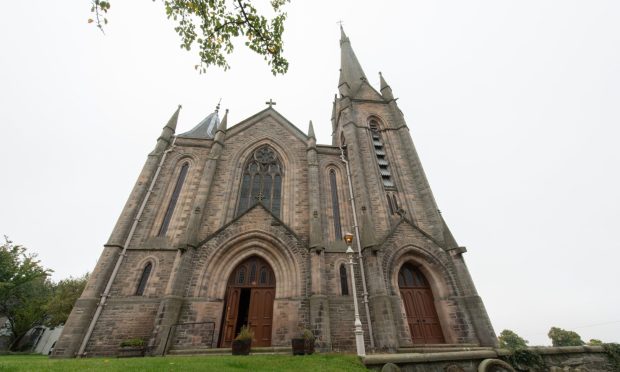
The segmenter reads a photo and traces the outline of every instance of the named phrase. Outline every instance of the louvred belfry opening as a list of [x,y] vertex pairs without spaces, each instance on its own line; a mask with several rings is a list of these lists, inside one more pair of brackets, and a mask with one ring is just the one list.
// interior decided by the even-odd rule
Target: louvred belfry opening
[[272,324],[276,282],[274,273],[270,265],[260,257],[252,256],[238,265],[230,276],[228,282],[220,347],[230,347],[233,340],[239,332],[242,326],[248,325],[255,335],[251,345],[259,347],[271,345]]

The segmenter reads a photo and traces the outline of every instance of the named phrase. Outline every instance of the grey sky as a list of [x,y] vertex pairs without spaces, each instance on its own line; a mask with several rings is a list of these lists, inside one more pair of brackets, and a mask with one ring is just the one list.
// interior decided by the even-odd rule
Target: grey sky
[[291,66],[287,76],[273,77],[263,60],[240,47],[230,59],[231,71],[213,69],[201,76],[192,69],[198,58],[182,50],[159,1],[113,1],[105,36],[85,21],[90,17],[88,1],[54,2],[5,2],[0,13],[0,175],[0,233],[36,252],[58,279],[91,271],[144,162],[162,128],[178,104],[183,104],[178,131],[186,132],[213,110],[221,96],[223,108],[230,108],[229,125],[262,110],[271,97],[277,102],[275,108],[304,132],[312,119],[320,143],[330,143],[331,103],[337,87],[339,62],[338,22],[340,18],[371,84],[378,86],[378,71],[382,71],[403,110],[439,206],[458,242],[468,248],[467,262],[497,332],[509,327],[535,344],[548,344],[546,333],[552,325],[575,330],[585,338],[620,341],[619,249],[620,205],[620,148],[620,2],[614,1],[310,1],[294,0],[288,7],[285,47]]

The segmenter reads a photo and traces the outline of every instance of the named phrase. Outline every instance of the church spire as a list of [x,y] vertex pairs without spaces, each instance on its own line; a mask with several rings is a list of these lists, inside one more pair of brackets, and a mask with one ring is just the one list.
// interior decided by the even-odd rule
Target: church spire
[[214,137],[220,122],[219,119],[218,114],[220,107],[220,103],[218,103],[215,109],[215,111],[210,114],[198,124],[191,130],[187,132],[180,134],[179,137],[193,138],[208,139],[213,139]]
[[351,46],[350,40],[344,31],[341,24],[340,28],[341,30],[340,48],[341,46],[341,60],[340,77],[338,87],[342,96],[347,96],[351,93],[356,93],[363,80],[367,79],[365,74]]

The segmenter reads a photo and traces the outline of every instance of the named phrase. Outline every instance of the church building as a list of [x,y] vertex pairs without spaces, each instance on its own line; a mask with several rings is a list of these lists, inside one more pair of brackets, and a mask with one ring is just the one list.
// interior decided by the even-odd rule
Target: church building
[[[463,257],[467,249],[458,245],[440,214],[403,115],[386,80],[381,75],[379,91],[370,85],[346,35],[342,30],[340,76],[332,113],[332,144],[317,144],[311,121],[305,133],[270,106],[233,126],[219,108],[187,133],[175,134],[180,106],[166,124],[144,166],[80,298],[76,303],[53,352],[56,357],[116,355],[120,343],[130,339],[143,339],[151,356],[228,347],[244,324],[254,331],[253,347],[288,347],[301,330],[310,329],[315,336],[317,350],[351,352],[356,349],[354,327],[354,292],[358,300],[365,347],[370,352],[395,352],[399,349],[430,344],[496,346],[497,340],[483,303],[476,290]],[[348,233],[353,234],[352,255],[343,237]]]

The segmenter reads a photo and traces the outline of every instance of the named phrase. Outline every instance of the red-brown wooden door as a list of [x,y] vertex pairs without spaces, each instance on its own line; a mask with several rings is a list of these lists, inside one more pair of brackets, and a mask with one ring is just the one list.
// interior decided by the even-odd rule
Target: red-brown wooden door
[[272,321],[273,315],[273,303],[275,292],[275,288],[253,288],[251,292],[250,306],[248,320],[249,318],[249,325],[254,334],[253,345],[258,346],[271,346]]
[[433,295],[429,284],[425,277],[419,269],[410,264],[404,264],[399,273],[399,287],[402,299],[405,307],[407,321],[413,344],[423,344],[444,343],[445,341],[437,313],[435,308]]
[[235,330],[238,313],[239,303],[241,288],[235,287],[229,287],[226,303],[227,304],[226,309],[224,320],[223,340],[222,347],[229,347],[236,334]]
[[275,276],[269,264],[259,257],[252,256],[237,266],[229,278],[221,334],[220,347],[229,347],[243,325],[248,325],[254,333],[253,346],[271,346],[271,340],[274,298],[275,298]]

